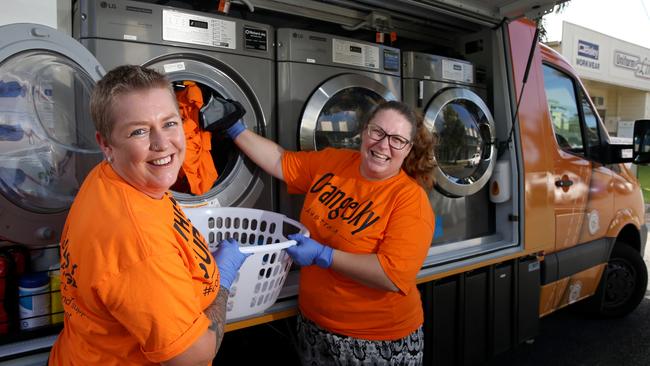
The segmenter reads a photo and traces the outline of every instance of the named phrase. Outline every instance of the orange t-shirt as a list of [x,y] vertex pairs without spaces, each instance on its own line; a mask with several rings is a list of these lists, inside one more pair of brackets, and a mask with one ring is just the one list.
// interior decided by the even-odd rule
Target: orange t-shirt
[[159,200],[151,198],[131,186],[118,176],[109,164],[103,162],[93,169],[82,184],[68,215],[61,240],[61,293],[65,316],[64,327],[50,353],[49,365],[143,365],[158,364],[182,353],[206,331],[210,321],[203,312],[214,300],[219,289],[219,272],[203,237],[192,225],[169,193]]
[[434,216],[426,192],[403,171],[391,178],[381,181],[369,181],[359,174],[360,152],[350,150],[326,149],[318,152],[285,152],[282,159],[283,175],[291,193],[306,193],[300,220],[310,231],[312,238],[333,248],[352,253],[376,253],[384,272],[399,289],[396,293],[371,288],[330,269],[323,269],[315,265],[303,267],[300,275],[299,304],[301,312],[308,318],[334,333],[370,340],[392,340],[404,337],[417,329],[423,322],[423,314],[419,291],[416,287],[416,276],[424,261],[434,232]]

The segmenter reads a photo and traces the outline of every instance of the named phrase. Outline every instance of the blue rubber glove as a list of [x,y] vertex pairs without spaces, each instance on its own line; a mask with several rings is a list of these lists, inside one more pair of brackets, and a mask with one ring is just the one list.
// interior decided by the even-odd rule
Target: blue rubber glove
[[306,266],[315,264],[322,268],[328,268],[331,266],[333,258],[333,250],[331,247],[323,245],[312,239],[300,234],[292,234],[287,236],[288,238],[297,242],[297,245],[288,247],[286,250],[293,260],[301,266]]
[[226,134],[230,139],[234,141],[238,135],[242,133],[245,129],[246,131],[246,126],[242,120],[240,119],[227,129],[225,130]]
[[248,256],[249,256],[253,253],[242,253],[239,249],[239,243],[231,238],[222,241],[219,245],[216,251],[212,253],[220,273],[220,285],[229,290],[232,284],[235,279],[240,268]]

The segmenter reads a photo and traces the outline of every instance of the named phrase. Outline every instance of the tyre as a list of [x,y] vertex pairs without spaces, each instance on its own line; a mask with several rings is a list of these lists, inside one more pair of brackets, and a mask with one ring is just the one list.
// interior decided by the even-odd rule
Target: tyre
[[595,295],[586,301],[586,309],[594,315],[606,318],[613,318],[622,317],[633,311],[640,303],[644,297],[647,285],[647,268],[640,253],[625,243],[618,241],[615,245],[602,277],[601,282]]

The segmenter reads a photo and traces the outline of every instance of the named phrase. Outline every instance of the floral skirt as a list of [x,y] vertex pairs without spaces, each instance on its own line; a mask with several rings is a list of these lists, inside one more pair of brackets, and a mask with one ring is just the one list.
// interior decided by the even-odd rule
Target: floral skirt
[[297,343],[299,356],[303,366],[324,365],[379,365],[402,365],[415,366],[422,365],[424,342],[424,337],[422,325],[412,333],[401,339],[386,341],[365,340],[334,334],[320,327],[310,320],[298,313],[297,322]]

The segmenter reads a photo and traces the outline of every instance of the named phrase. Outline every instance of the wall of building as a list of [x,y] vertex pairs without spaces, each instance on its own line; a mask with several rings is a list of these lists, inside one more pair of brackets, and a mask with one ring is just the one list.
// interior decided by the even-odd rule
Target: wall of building
[[71,0],[21,0],[19,1],[3,1],[0,13],[0,25],[15,23],[33,23],[46,25],[59,30],[69,35],[72,35],[72,23],[71,18],[72,14],[71,7]]
[[607,129],[611,134],[617,135],[619,121],[632,121],[643,118],[650,118],[650,49],[614,38],[602,33],[567,22],[563,22],[562,41],[550,45],[570,62],[581,78],[586,89],[594,101],[600,103],[596,107]]

